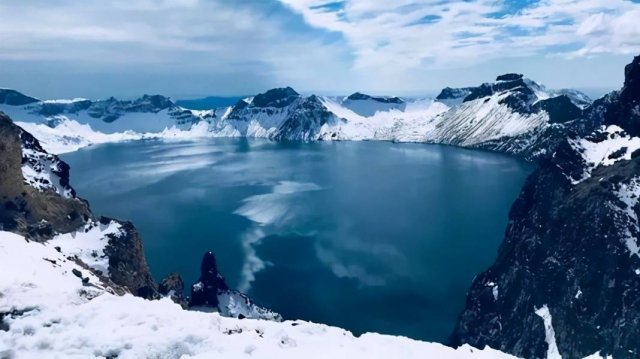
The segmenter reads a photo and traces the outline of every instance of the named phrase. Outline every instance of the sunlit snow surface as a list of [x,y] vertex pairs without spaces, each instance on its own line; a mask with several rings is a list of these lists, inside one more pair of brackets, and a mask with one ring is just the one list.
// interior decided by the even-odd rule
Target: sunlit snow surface
[[[217,314],[185,311],[168,299],[149,301],[129,295],[117,296],[109,293],[95,276],[54,249],[53,245],[26,241],[23,237],[7,232],[0,232],[0,297],[0,313],[14,312],[3,319],[9,330],[0,330],[0,356],[18,358],[39,358],[50,357],[81,358],[105,356],[124,358],[210,358],[214,357],[235,358],[245,357],[260,358],[425,358],[511,358],[511,356],[489,349],[479,350],[464,346],[456,350],[439,344],[416,341],[406,338],[372,334],[366,334],[356,338],[343,329],[299,321],[280,323],[265,321],[224,318]],[[85,283],[75,274],[73,270],[80,271]]]

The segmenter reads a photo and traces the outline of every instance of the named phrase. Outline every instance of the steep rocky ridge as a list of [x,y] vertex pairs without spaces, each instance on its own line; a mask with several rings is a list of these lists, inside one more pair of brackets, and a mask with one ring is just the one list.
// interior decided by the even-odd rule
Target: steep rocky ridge
[[625,84],[621,91],[610,94],[599,100],[576,121],[580,125],[571,133],[564,133],[552,154],[544,157],[536,171],[530,175],[519,197],[512,207],[504,240],[494,264],[474,280],[452,339],[452,344],[468,343],[477,347],[489,346],[526,358],[543,358],[557,353],[564,358],[581,358],[598,351],[619,358],[637,358],[640,354],[640,262],[638,218],[640,214],[639,198],[640,194],[640,132],[640,56],[625,68]]

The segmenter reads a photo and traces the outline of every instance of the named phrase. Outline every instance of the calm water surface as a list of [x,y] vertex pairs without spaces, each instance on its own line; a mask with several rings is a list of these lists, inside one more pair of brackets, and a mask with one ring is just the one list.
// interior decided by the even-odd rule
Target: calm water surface
[[197,279],[201,256],[206,249],[216,251],[221,270],[231,286],[247,291],[256,301],[283,314],[288,319],[302,319],[344,327],[357,334],[367,331],[404,335],[425,340],[444,341],[452,330],[473,276],[492,263],[506,226],[508,212],[532,166],[499,154],[434,145],[377,142],[281,143],[241,139],[214,139],[194,142],[143,141],[104,145],[61,156],[72,166],[72,183],[81,195],[90,201],[95,213],[133,221],[143,236],[148,262],[157,280],[173,271],[180,272],[188,285]]

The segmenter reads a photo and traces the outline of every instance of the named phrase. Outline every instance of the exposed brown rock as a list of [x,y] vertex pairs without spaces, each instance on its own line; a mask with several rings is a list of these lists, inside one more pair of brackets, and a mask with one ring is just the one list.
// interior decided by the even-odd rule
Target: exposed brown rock
[[[10,118],[4,114],[0,112],[0,229],[18,233],[30,239],[42,241],[48,239],[57,232],[62,233],[70,232],[82,226],[91,216],[88,203],[76,197],[66,198],[51,190],[40,191],[24,183],[22,171],[22,143],[21,136],[33,141],[37,147],[41,148],[37,140],[12,122]],[[65,173],[61,174],[64,181]]]

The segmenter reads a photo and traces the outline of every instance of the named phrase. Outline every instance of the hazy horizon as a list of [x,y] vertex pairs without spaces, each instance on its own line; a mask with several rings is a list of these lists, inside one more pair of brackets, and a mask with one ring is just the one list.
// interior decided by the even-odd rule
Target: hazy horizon
[[[184,101],[201,100],[209,98],[226,99],[235,99],[249,97],[269,90],[272,88],[266,88],[255,93],[247,94],[214,94],[217,92],[196,94],[185,94],[169,95],[165,93],[155,92],[150,92],[132,93],[128,91],[115,89],[116,92],[103,96],[84,96],[81,94],[70,96],[42,96],[16,87],[4,86],[0,83],[0,89],[9,89],[43,100],[53,100],[82,98],[92,100],[100,100],[112,97],[122,100],[130,100],[138,98],[145,95],[162,95],[170,98],[174,101]],[[444,87],[439,89],[419,91],[408,93],[387,92],[358,90],[352,92],[328,91],[299,91],[295,87],[294,89],[302,95],[311,95],[313,94],[322,96],[345,97],[357,92],[363,93],[373,96],[398,96],[406,99],[419,98],[435,98]],[[608,93],[619,89],[622,85],[615,88],[584,88],[566,87],[561,89],[573,89],[582,92],[594,100],[603,96]],[[469,86],[477,86],[481,83],[466,85]],[[557,90],[562,88],[551,88]]]

